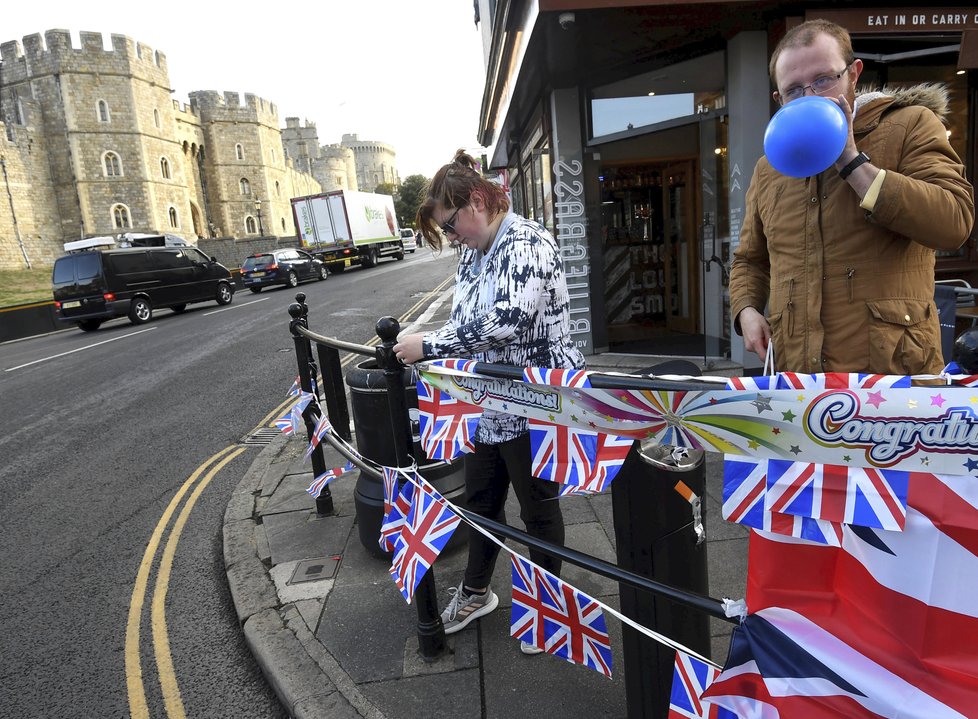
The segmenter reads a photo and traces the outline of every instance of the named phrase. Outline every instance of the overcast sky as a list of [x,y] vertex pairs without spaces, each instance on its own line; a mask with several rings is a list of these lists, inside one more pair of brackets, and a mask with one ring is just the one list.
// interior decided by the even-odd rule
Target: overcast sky
[[477,151],[476,134],[484,80],[484,66],[480,31],[475,27],[472,0],[361,0],[350,2],[285,3],[276,14],[276,3],[261,3],[252,15],[252,4],[175,0],[144,6],[130,2],[18,1],[5,4],[0,32],[2,42],[57,28],[71,31],[77,47],[78,31],[100,31],[108,47],[110,34],[123,34],[165,53],[174,98],[185,103],[191,90],[246,91],[276,103],[282,127],[290,115],[316,123],[321,145],[339,142],[343,133],[357,133],[362,140],[380,140],[395,146],[400,177],[418,173],[429,177],[461,147]]

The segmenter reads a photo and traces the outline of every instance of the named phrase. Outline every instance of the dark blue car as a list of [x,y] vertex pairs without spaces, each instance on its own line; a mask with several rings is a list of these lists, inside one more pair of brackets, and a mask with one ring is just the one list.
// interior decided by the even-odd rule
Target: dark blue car
[[329,271],[324,263],[303,250],[295,249],[278,249],[249,256],[243,264],[240,271],[242,284],[254,293],[259,293],[263,287],[274,285],[282,285],[295,288],[301,281],[316,280],[327,280]]

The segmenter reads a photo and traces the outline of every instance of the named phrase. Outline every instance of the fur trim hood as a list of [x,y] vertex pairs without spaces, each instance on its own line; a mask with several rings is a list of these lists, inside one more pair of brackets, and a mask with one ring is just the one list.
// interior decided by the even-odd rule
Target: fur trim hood
[[941,83],[922,83],[917,85],[906,87],[893,87],[885,86],[880,90],[859,90],[856,95],[855,104],[857,115],[861,108],[875,105],[877,101],[886,100],[885,104],[879,104],[881,110],[885,108],[892,109],[915,106],[922,106],[931,110],[940,120],[946,124],[946,119],[949,113],[949,92],[947,86]]

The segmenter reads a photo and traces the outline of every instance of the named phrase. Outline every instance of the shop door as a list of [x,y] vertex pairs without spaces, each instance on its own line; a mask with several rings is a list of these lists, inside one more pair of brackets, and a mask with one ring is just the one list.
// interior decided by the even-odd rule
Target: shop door
[[664,195],[663,200],[664,230],[666,327],[670,331],[692,334],[697,333],[697,323],[699,275],[698,248],[693,225],[695,196],[696,189],[693,162],[687,161],[668,166],[664,169],[662,183]]

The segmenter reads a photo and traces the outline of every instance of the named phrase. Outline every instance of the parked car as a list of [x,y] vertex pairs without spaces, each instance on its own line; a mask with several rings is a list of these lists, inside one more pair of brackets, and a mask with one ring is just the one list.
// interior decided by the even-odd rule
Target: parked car
[[155,309],[165,307],[182,313],[191,302],[215,301],[220,305],[227,305],[233,300],[234,284],[228,269],[196,248],[186,247],[163,247],[91,249],[70,253],[56,260],[52,274],[52,288],[57,318],[63,322],[75,322],[83,331],[95,331],[106,319],[127,316],[134,325],[149,322]]
[[417,245],[415,238],[414,231],[408,228],[404,228],[400,230],[400,235],[404,250],[411,253],[415,252]]
[[295,288],[301,281],[316,280],[326,280],[329,274],[325,264],[305,251],[297,249],[280,249],[267,252],[257,253],[246,258],[241,268],[241,281],[252,293],[260,293],[263,287],[274,285],[282,285]]

